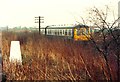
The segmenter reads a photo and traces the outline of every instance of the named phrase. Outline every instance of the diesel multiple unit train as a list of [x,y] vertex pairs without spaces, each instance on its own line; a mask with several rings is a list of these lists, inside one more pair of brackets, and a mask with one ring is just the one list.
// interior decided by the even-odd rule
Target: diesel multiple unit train
[[90,36],[90,34],[95,33],[93,32],[99,29],[95,29],[86,25],[82,25],[78,24],[80,25],[68,26],[47,26],[43,29],[42,27],[41,32],[41,33],[46,35],[57,36],[65,37],[70,39],[79,40],[85,41],[89,40]]

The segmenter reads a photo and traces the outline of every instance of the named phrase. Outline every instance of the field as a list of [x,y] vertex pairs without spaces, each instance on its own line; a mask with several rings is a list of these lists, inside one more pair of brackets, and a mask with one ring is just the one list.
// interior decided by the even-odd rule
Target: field
[[[3,32],[2,35],[2,47],[3,67],[3,72],[6,76],[7,80],[83,80],[87,81],[92,80],[109,80],[109,77],[105,62],[104,58],[103,58],[102,54],[97,51],[91,42],[82,42],[78,41],[68,40],[62,38],[52,37],[54,38],[43,36],[45,35],[39,35],[39,34],[35,32],[33,33],[25,32],[21,33],[9,32]],[[24,65],[18,65],[12,64],[9,62],[10,46],[10,42],[14,40],[18,40],[20,41],[22,56],[23,61],[22,64]],[[114,56],[111,53],[108,57],[108,63],[110,67],[110,72],[112,76],[112,79],[115,80],[117,79],[117,63],[114,61],[116,60]]]

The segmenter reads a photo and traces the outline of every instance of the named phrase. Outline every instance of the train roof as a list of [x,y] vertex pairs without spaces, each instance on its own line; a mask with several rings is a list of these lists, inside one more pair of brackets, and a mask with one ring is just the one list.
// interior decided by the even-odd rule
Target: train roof
[[89,26],[85,25],[79,25],[81,24],[77,25],[73,28],[81,28],[86,27],[84,28],[89,28]]
[[86,25],[82,25],[78,24],[80,25],[67,26],[47,26],[47,29],[69,29],[78,28],[82,28],[83,27],[88,28],[88,26]]

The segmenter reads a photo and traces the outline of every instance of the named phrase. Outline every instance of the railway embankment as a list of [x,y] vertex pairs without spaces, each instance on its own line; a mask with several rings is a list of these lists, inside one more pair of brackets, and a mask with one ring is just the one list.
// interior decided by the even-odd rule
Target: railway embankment
[[[105,62],[103,56],[102,58],[102,54],[97,51],[97,49],[95,49],[93,44],[90,42],[85,43],[83,42],[76,41],[58,38],[48,38],[43,35],[39,35],[38,33],[32,33],[26,32],[22,33],[4,32],[2,35],[2,42],[3,48],[2,46],[3,67],[3,71],[6,75],[7,80],[108,80],[109,78]],[[19,65],[10,64],[9,60],[10,52],[10,42],[14,40],[18,40],[20,41],[20,45],[22,57],[23,63],[22,61],[22,65],[23,66]],[[108,56],[110,68],[111,68],[111,72],[113,80],[116,80],[117,76],[116,74],[117,66],[115,61],[116,59],[112,54]]]

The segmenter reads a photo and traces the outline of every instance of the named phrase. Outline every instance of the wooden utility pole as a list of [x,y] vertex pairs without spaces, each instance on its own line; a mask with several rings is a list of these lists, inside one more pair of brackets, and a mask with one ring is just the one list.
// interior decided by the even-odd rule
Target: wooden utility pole
[[34,22],[37,23],[39,23],[39,35],[41,32],[41,23],[44,23],[43,19],[44,20],[43,18],[45,17],[37,16],[39,17],[35,17],[35,20],[38,20]]

